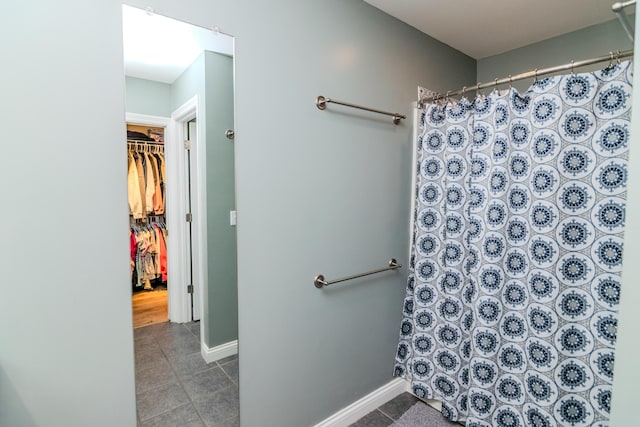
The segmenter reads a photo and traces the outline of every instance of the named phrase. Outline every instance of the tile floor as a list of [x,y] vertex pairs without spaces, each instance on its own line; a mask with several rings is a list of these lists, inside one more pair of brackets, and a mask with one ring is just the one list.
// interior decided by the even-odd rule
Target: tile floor
[[[237,354],[210,364],[205,363],[200,353],[200,324],[196,322],[184,324],[174,324],[167,322],[134,329],[137,408],[138,422],[139,427],[239,427],[238,366]],[[408,393],[403,393],[360,419],[349,427],[385,427],[390,425],[415,403],[419,400]]]
[[397,421],[400,416],[414,404],[420,400],[414,396],[405,392],[384,404],[379,407],[351,425],[350,427],[386,427]]
[[437,427],[443,426],[452,427],[460,427],[460,424],[453,423],[445,419],[439,412],[422,402],[414,396],[405,392],[384,404],[379,407],[351,425],[350,427],[385,427],[389,426],[399,419],[411,406],[418,402],[426,406],[433,414],[433,418],[429,420],[425,420],[426,423],[424,427],[430,426]]
[[134,330],[136,382],[138,425],[142,427],[239,427],[238,368],[237,354],[207,365],[200,354],[199,323],[173,324],[167,322],[139,328]]

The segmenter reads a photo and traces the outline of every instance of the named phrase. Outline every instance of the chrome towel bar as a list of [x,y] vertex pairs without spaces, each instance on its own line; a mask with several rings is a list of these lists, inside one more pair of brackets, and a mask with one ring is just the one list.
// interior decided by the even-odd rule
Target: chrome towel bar
[[326,110],[326,103],[334,103],[348,107],[360,109],[385,115],[392,116],[393,123],[398,125],[401,119],[406,119],[406,116],[398,113],[392,113],[380,110],[359,105],[337,100],[329,98],[325,98],[324,96],[318,96],[316,99],[316,104],[317,108],[321,110]]
[[403,267],[394,258],[390,258],[388,265],[388,267],[367,272],[359,274],[349,276],[329,281],[325,281],[325,277],[321,274],[316,276],[314,280],[314,284],[316,288],[321,288],[324,286],[328,286],[337,283],[361,277],[378,273],[390,270],[394,270]]

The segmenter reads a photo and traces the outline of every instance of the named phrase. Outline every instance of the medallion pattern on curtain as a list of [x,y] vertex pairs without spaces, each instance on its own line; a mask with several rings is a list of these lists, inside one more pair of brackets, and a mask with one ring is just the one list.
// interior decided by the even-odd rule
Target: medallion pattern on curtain
[[631,62],[623,62],[597,72],[550,77],[536,81],[524,95],[513,88],[468,100],[428,105],[421,116],[418,146],[418,170],[411,263],[394,375],[410,379],[415,396],[443,401],[442,413],[451,420],[466,420],[468,427],[606,426],[609,419],[622,260],[631,100]]

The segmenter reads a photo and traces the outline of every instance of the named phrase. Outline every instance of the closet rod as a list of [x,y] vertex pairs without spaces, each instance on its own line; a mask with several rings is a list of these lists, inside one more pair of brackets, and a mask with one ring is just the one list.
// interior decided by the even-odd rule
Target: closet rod
[[468,91],[475,91],[486,88],[493,87],[513,82],[530,78],[537,78],[542,76],[556,73],[562,71],[571,70],[572,74],[575,68],[581,67],[608,61],[612,63],[614,61],[633,56],[633,50],[611,52],[607,55],[579,61],[571,61],[570,63],[543,69],[537,69],[500,79],[496,78],[493,82],[487,83],[479,83],[474,86],[455,91],[449,91],[445,94],[439,94],[435,96],[423,98],[419,100],[418,105],[420,108],[424,108],[424,104],[435,101],[439,99],[445,99],[449,97],[462,94],[463,95]]
[[160,142],[143,141],[139,140],[127,140],[127,144],[129,145],[133,145],[151,147],[157,147],[164,148],[165,144]]
[[127,145],[129,150],[140,151],[152,152],[159,153],[163,153],[165,148],[164,143],[153,142],[149,141],[131,140],[127,140]]

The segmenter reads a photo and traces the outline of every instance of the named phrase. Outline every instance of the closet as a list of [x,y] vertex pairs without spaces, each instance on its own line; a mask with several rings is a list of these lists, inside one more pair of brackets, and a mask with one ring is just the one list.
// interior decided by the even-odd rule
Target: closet
[[133,306],[134,328],[168,320],[167,265],[167,231],[165,214],[166,210],[166,167],[164,153],[164,128],[127,124],[127,176],[129,211],[130,266]]

